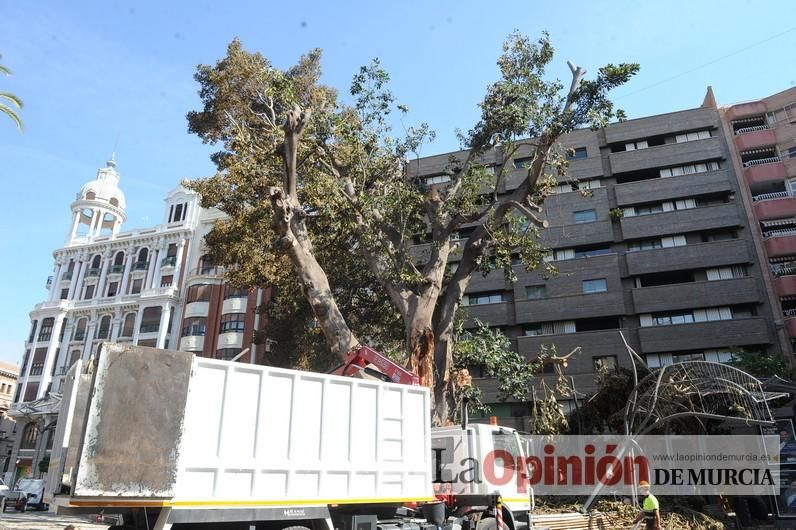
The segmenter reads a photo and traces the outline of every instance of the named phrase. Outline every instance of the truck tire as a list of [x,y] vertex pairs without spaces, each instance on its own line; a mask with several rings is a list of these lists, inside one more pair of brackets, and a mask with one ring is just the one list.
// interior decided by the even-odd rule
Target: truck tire
[[736,497],[733,503],[733,508],[735,512],[738,523],[744,528],[751,526],[752,522],[751,510],[750,509],[748,499],[744,497]]
[[[497,522],[495,518],[491,516],[482,517],[477,524],[476,530],[497,530]],[[501,530],[510,530],[504,519]]]

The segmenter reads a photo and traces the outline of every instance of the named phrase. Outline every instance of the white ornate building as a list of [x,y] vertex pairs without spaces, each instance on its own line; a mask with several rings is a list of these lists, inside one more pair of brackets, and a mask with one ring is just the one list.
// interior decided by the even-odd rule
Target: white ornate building
[[25,475],[39,475],[38,465],[51,446],[60,398],[61,378],[78,358],[88,359],[104,341],[130,342],[141,345],[165,348],[178,346],[182,307],[181,294],[190,258],[195,263],[200,255],[201,237],[194,237],[202,212],[197,194],[179,186],[166,196],[163,222],[153,227],[125,232],[120,230],[125,220],[125,198],[120,186],[114,157],[98,170],[96,178],[84,185],[71,205],[71,222],[64,246],[54,252],[54,273],[47,283],[49,296],[30,313],[31,327],[26,343],[15,399],[8,413],[17,420],[17,438],[11,459],[16,465],[7,477],[12,480]]

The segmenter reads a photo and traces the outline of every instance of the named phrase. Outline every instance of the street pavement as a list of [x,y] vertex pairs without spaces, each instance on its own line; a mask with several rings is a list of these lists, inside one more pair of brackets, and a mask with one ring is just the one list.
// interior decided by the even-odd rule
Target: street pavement
[[59,516],[50,512],[18,512],[10,511],[6,513],[0,513],[0,530],[63,530],[70,524],[74,526],[75,530],[106,530],[110,527],[108,523],[95,523],[93,518],[86,516]]

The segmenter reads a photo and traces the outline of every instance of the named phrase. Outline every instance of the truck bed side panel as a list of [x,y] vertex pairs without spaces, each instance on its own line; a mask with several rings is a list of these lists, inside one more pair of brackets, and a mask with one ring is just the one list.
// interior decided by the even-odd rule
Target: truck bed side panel
[[74,494],[79,496],[150,497],[171,497],[176,478],[177,460],[180,444],[193,355],[189,353],[117,344],[106,344],[97,366]]
[[189,396],[175,499],[176,503],[250,503],[256,505],[306,503],[386,502],[391,500],[428,498],[432,495],[430,454],[429,397],[426,388],[197,358]]

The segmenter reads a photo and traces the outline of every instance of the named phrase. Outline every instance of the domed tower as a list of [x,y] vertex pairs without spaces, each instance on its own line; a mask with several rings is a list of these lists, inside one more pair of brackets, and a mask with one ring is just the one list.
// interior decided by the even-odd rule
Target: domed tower
[[66,241],[66,245],[90,242],[98,237],[117,233],[126,219],[125,209],[126,205],[125,197],[118,184],[120,176],[116,169],[115,154],[105,165],[107,166],[98,170],[96,178],[83,186],[75,201],[71,204],[72,218],[71,228]]

